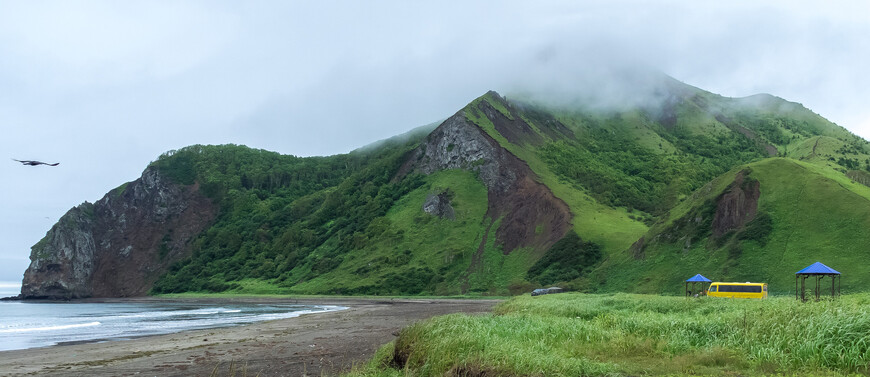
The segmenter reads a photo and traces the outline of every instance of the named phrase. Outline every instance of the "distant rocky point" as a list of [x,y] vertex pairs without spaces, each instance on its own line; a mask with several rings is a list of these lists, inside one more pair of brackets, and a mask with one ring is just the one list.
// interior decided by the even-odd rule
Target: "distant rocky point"
[[215,216],[216,209],[210,200],[204,197],[195,185],[187,186],[173,183],[164,177],[154,168],[147,168],[140,178],[111,191],[94,204],[86,202],[68,211],[32,249],[30,266],[25,272],[21,290],[21,298],[67,299],[93,297],[125,297],[145,295],[154,283],[172,263],[186,257],[188,243],[208,226]]

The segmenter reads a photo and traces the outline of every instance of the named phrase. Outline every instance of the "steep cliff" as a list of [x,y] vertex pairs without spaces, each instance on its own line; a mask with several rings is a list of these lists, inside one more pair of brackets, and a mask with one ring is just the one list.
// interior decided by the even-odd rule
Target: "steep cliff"
[[[501,219],[500,227],[495,230],[497,244],[501,245],[506,254],[519,247],[547,248],[563,237],[570,227],[571,213],[567,205],[553,195],[549,188],[539,182],[536,175],[525,162],[508,151],[477,125],[468,120],[465,109],[447,120],[430,134],[412,154],[400,171],[404,173],[415,170],[425,174],[448,169],[461,169],[473,171],[488,189],[488,206],[487,216],[493,220]],[[496,111],[486,101],[476,104],[498,127],[502,133],[514,135],[534,135],[539,138],[524,121],[500,122],[504,116]],[[495,92],[487,94],[498,100],[503,100]]]
[[30,267],[25,272],[21,292],[23,298],[67,298],[90,297],[93,291],[89,281],[94,269],[94,253],[96,248],[93,235],[94,221],[94,205],[86,202],[69,210],[41,241],[32,247]]
[[717,203],[716,211],[711,224],[712,232],[715,237],[720,237],[731,231],[739,229],[755,218],[758,208],[758,202],[761,194],[759,181],[746,177],[749,173],[745,170],[741,170],[736,176],[734,181],[729,187],[727,191],[722,194]]
[[201,232],[214,218],[216,210],[210,199],[203,196],[196,185],[184,186],[173,183],[154,168],[147,168],[141,177],[110,192],[94,204],[86,202],[72,209],[31,249],[31,263],[24,276],[21,295],[25,298],[41,298],[62,299],[92,297],[120,297],[144,295],[170,264],[185,257],[188,243]]

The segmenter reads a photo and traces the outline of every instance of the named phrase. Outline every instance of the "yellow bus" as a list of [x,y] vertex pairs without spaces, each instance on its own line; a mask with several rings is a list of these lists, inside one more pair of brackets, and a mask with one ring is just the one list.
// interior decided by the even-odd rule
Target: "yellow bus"
[[714,297],[737,298],[758,298],[760,299],[768,297],[768,285],[765,283],[752,283],[748,282],[744,283],[718,282],[713,282],[706,292],[707,296]]

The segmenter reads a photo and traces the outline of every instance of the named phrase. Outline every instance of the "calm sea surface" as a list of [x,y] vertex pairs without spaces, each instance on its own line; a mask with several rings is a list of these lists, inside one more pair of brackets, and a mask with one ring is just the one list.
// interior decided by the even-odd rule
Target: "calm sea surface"
[[338,306],[285,305],[281,304],[241,304],[225,305],[181,303],[53,303],[12,301],[0,303],[0,351],[50,346],[60,344],[128,339],[141,336],[171,333],[186,330],[234,326],[253,322],[296,317],[303,314],[346,309]]

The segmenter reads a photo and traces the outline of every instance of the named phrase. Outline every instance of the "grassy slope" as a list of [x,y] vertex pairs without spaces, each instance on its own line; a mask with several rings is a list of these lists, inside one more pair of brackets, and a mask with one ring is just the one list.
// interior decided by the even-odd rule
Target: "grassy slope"
[[[496,308],[494,315],[475,317],[458,314],[435,318],[404,329],[397,340],[382,348],[369,364],[351,376],[429,376],[475,374],[514,376],[542,375],[551,376],[605,375],[759,375],[763,374],[838,375],[845,373],[867,373],[870,360],[870,315],[866,310],[870,298],[867,294],[845,296],[835,302],[801,303],[788,297],[763,300],[695,299],[624,294],[606,295],[569,294],[536,297],[524,296],[514,298]],[[390,365],[395,354],[408,359],[402,371]]]
[[[753,241],[732,239],[719,247],[707,237],[686,250],[684,243],[655,242],[648,246],[645,260],[635,260],[626,252],[609,260],[597,278],[606,280],[607,289],[678,294],[683,290],[682,280],[700,273],[714,280],[727,281],[763,281],[769,283],[773,294],[794,294],[794,272],[816,261],[820,261],[844,273],[843,288],[846,292],[865,289],[860,282],[870,280],[870,271],[861,267],[870,255],[865,246],[870,242],[870,233],[865,232],[870,226],[870,188],[853,182],[840,173],[827,167],[783,158],[765,160],[748,165],[751,170],[750,177],[760,181],[761,193],[759,212],[769,213],[773,221],[773,229],[766,244]],[[671,222],[687,213],[689,209],[719,195],[733,179],[736,169],[711,183],[708,190],[702,190],[691,200],[676,208],[668,220],[653,228],[647,238],[652,239],[665,230]],[[742,252],[737,259],[730,255],[730,250],[737,242]]]
[[[495,237],[490,236],[485,243],[481,269],[469,270],[473,256],[477,251],[489,222],[485,217],[487,206],[487,190],[472,172],[460,170],[446,170],[425,177],[426,183],[400,199],[381,220],[384,231],[361,248],[346,254],[342,263],[338,268],[310,280],[299,283],[285,291],[296,294],[354,293],[365,287],[382,285],[384,280],[395,282],[395,286],[373,290],[382,294],[403,294],[403,278],[420,269],[424,271],[420,276],[433,285],[425,290],[436,295],[459,295],[464,291],[473,294],[506,294],[508,285],[522,278],[535,259],[528,249],[518,249],[506,256],[495,243]],[[427,195],[440,193],[449,190],[451,197],[451,205],[455,211],[455,220],[443,219],[424,213],[422,207]],[[236,291],[249,292],[253,285]]]
[[[573,222],[574,229],[582,238],[599,244],[608,252],[613,252],[624,249],[630,245],[632,241],[644,233],[647,228],[642,222],[631,219],[628,211],[624,208],[615,208],[599,203],[584,191],[559,178],[539,156],[535,147],[527,144],[519,145],[511,143],[496,131],[494,126],[490,120],[478,113],[466,111],[468,119],[485,131],[503,147],[516,156],[527,163],[536,174],[540,182],[550,188],[554,195],[568,204],[574,217]],[[475,108],[480,101],[486,101],[505,115],[509,113],[500,102],[489,93],[472,102],[466,109]],[[525,120],[531,125],[535,126],[533,121]],[[545,134],[541,134],[542,138],[549,139]]]
[[[480,243],[486,226],[484,217],[487,207],[487,192],[482,183],[470,172],[458,170],[440,171],[425,178],[427,183],[403,197],[389,210],[385,218],[389,225],[387,230],[365,247],[348,254],[338,269],[293,287],[292,291],[299,293],[323,293],[373,284],[391,272],[399,272],[409,267],[429,268],[434,271],[444,268],[443,273],[446,279],[437,285],[436,294],[449,295],[459,293],[460,277],[469,265],[473,254]],[[452,193],[451,205],[455,208],[456,220],[437,218],[422,211],[423,202],[429,194],[437,194],[448,188]],[[486,249],[495,248],[490,241]]]
[[[539,181],[549,187],[556,196],[566,202],[572,210],[574,230],[585,240],[601,244],[605,253],[614,254],[626,249],[647,231],[647,226],[640,220],[647,215],[623,207],[606,205],[592,197],[587,189],[555,173],[553,163],[546,162],[541,158],[540,147],[525,144],[519,145],[511,143],[496,131],[491,121],[479,112],[472,111],[481,101],[485,101],[511,119],[510,113],[498,98],[490,93],[472,102],[467,108],[466,116],[513,154],[526,162],[538,176]],[[678,154],[675,146],[661,135],[669,132],[640,112],[636,111],[619,114],[614,118],[612,114],[603,114],[586,111],[576,111],[550,108],[546,110],[572,130],[578,138],[590,138],[592,134],[603,130],[617,138],[637,143],[660,155]],[[689,134],[728,134],[728,130],[711,116],[689,102],[678,109],[679,127],[683,127]],[[527,123],[538,129],[540,125],[515,108]],[[672,195],[674,201],[688,193],[678,192]],[[541,137],[551,143],[556,142],[543,133],[539,133]],[[566,148],[579,148],[575,144]]]
[[[591,288],[603,282],[604,289],[650,292],[676,292],[682,279],[703,271],[722,279],[743,280],[761,279],[775,284],[774,293],[793,291],[792,275],[781,272],[799,269],[818,259],[841,265],[864,259],[868,253],[859,246],[867,241],[861,229],[866,229],[866,188],[845,177],[844,172],[853,180],[870,184],[870,178],[864,171],[870,168],[868,143],[798,104],[788,102],[773,96],[763,95],[742,99],[730,99],[698,90],[673,109],[677,115],[676,129],[703,136],[735,134],[712,114],[721,114],[753,133],[756,143],[773,145],[782,154],[807,162],[799,165],[808,171],[796,172],[785,169],[762,180],[762,189],[791,196],[801,204],[788,208],[786,199],[780,200],[773,196],[762,196],[762,210],[772,212],[777,230],[766,246],[748,240],[740,243],[741,256],[735,259],[736,251],[728,249],[733,243],[718,248],[705,242],[697,243],[684,251],[685,245],[654,246],[646,260],[637,262],[622,249],[605,248],[610,257],[600,271],[591,278]],[[616,139],[630,140],[657,154],[679,156],[678,148],[663,136],[668,132],[642,112],[625,112],[614,118],[592,112],[554,111],[560,121],[572,128],[579,138],[591,138],[597,129],[605,129]],[[690,195],[677,193],[672,207],[655,227],[664,228],[703,201],[717,195],[734,180],[735,169],[697,189]],[[590,211],[575,211],[575,225],[580,236],[591,233],[602,226],[597,216],[588,216]],[[813,189],[802,193],[793,192],[794,183],[805,179]],[[625,232],[619,246],[629,244],[638,238],[637,233]],[[758,175],[777,170],[760,161]],[[534,166],[535,157],[520,152],[516,152]],[[845,289],[860,289],[857,277]],[[582,193],[583,188],[574,185],[567,190]],[[544,167],[542,176],[549,177],[553,174]],[[791,229],[790,238],[784,238],[785,229]],[[830,209],[818,215],[818,208]],[[649,234],[656,235],[660,230],[652,229]],[[625,224],[604,220],[606,224]],[[858,277],[866,276],[856,268]],[[834,181],[841,186],[826,184]],[[595,202],[587,196],[586,202]],[[557,191],[553,184],[545,182]]]
[[[790,102],[771,95],[762,94],[749,97],[729,100],[723,112],[737,121],[742,125],[756,132],[759,138],[777,147],[779,155],[821,164],[844,172],[850,169],[870,169],[870,145],[864,140],[797,103]],[[849,162],[856,165],[850,168],[845,165]]]

